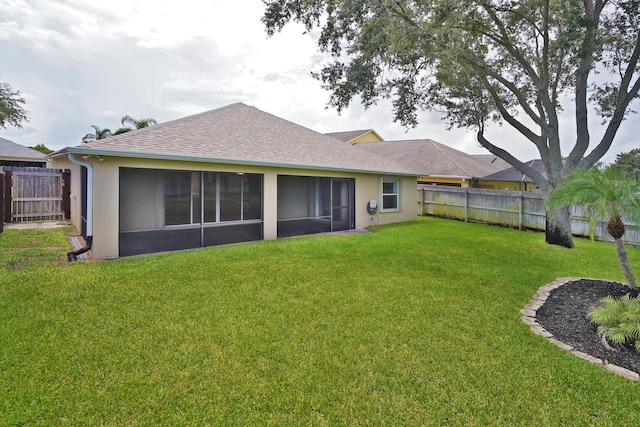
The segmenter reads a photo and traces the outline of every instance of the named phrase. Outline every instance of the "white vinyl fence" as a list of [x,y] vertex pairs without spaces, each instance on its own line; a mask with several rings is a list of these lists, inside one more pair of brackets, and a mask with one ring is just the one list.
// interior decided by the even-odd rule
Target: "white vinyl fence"
[[[538,193],[503,190],[492,190],[469,188],[462,188],[431,185],[418,185],[417,202],[418,214],[451,218],[467,221],[494,224],[522,229],[545,230],[546,223],[545,204],[545,197]],[[590,221],[580,206],[572,206],[571,211],[571,224],[573,235],[589,237]],[[625,220],[626,233],[623,237],[625,243],[633,245],[640,245],[640,227]],[[606,229],[606,221],[600,221],[595,230],[595,239],[605,241],[613,241]]]

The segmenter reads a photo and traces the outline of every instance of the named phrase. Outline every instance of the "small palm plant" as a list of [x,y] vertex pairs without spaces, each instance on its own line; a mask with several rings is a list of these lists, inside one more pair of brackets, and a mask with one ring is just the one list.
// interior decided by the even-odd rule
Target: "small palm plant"
[[547,202],[547,209],[551,210],[570,205],[582,205],[591,219],[590,233],[593,240],[595,227],[600,219],[607,219],[607,231],[614,239],[619,261],[628,285],[632,287],[638,287],[630,266],[622,237],[625,232],[623,217],[635,223],[640,223],[640,183],[632,177],[617,170],[610,168],[603,171],[597,168],[579,169],[567,175],[559,187],[552,192]]
[[632,344],[640,352],[640,300],[632,297],[628,294],[618,300],[610,296],[603,298],[600,302],[602,306],[588,313],[587,317],[594,323],[598,324],[598,333],[605,339],[614,344],[619,345]]

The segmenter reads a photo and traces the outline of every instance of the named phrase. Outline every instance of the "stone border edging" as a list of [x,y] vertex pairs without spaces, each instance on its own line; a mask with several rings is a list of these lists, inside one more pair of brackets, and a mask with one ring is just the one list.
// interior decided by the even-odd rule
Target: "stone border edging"
[[[632,381],[636,381],[640,380],[640,375],[635,372],[600,359],[574,349],[575,348],[554,338],[552,334],[546,330],[538,323],[536,318],[537,310],[545,304],[552,290],[556,289],[565,284],[571,282],[581,280],[581,278],[560,278],[549,284],[540,287],[529,303],[521,310],[523,322],[528,325],[533,332],[546,338],[558,347],[594,364],[602,366],[609,371],[624,377]],[[595,281],[600,279],[591,279]]]

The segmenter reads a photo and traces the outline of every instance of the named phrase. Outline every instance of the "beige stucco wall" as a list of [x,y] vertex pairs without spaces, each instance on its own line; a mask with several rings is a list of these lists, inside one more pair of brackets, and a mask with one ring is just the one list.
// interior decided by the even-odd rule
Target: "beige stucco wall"
[[373,131],[369,131],[348,143],[352,144],[363,143],[376,142],[380,142],[384,141]]
[[71,222],[79,231],[81,227],[81,193],[80,166],[77,165],[69,161],[67,157],[62,157],[48,162],[50,168],[65,169],[71,170],[70,198]]
[[[259,173],[264,176],[263,226],[265,239],[275,239],[277,235],[277,175],[321,176],[343,178],[355,178],[356,228],[361,229],[371,225],[416,220],[417,216],[415,191],[417,182],[415,177],[396,177],[401,179],[401,209],[393,212],[379,212],[376,218],[367,213],[367,202],[371,199],[376,199],[381,206],[382,194],[381,176],[370,174],[254,166],[243,166],[215,163],[160,160],[112,157],[104,156],[99,158],[91,156],[82,161],[93,165],[94,198],[93,203],[93,238],[92,255],[94,259],[110,259],[118,257],[119,219],[119,186],[120,168],[134,168],[203,171]],[[72,221],[79,230],[81,213],[80,194],[80,167],[63,157],[58,157],[52,160],[55,168],[68,168],[72,170],[71,193],[78,196],[71,200]]]

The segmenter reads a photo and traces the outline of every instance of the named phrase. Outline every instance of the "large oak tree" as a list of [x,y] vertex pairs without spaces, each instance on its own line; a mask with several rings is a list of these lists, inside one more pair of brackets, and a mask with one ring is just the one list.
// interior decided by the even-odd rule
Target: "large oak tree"
[[[331,93],[329,105],[342,110],[358,97],[365,106],[371,106],[382,98],[391,98],[395,120],[407,126],[418,126],[418,110],[438,110],[443,112],[450,126],[475,129],[480,144],[531,178],[547,196],[574,168],[590,168],[609,150],[617,132],[640,88],[640,0],[520,0],[502,1],[480,0],[263,0],[266,6],[263,22],[270,36],[290,22],[302,23],[308,31],[320,30],[318,41],[320,51],[330,54],[334,58],[315,75]],[[492,122],[506,123],[518,131],[524,141],[535,146],[546,168],[545,177],[511,154],[501,141],[493,140],[488,125]],[[546,240],[550,243],[573,247],[568,210],[565,206],[547,214]],[[561,102],[566,96],[575,102],[575,112],[571,119],[575,127],[576,141],[561,141]],[[604,126],[602,138],[592,142],[589,118],[598,117],[595,126]]]
[[13,126],[22,129],[22,122],[28,121],[28,112],[21,106],[25,104],[25,100],[19,91],[14,91],[8,83],[0,82],[0,129],[6,129],[7,126]]

